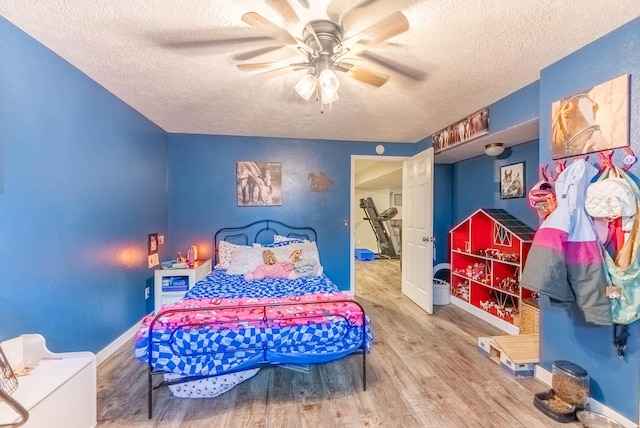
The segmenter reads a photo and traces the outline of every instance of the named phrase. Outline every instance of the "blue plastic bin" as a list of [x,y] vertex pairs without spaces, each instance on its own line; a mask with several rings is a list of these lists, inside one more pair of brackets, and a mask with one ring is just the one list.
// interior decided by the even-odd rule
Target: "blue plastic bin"
[[370,261],[375,259],[375,253],[367,249],[355,249],[355,258],[361,261]]

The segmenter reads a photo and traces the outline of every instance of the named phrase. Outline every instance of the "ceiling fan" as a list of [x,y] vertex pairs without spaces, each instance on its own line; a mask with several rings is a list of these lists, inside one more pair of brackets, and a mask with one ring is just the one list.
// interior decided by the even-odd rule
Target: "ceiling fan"
[[[409,29],[409,23],[405,15],[398,10],[346,39],[342,22],[346,14],[373,1],[361,0],[344,11],[337,20],[327,19],[316,19],[305,24],[301,38],[294,37],[287,31],[255,12],[248,12],[242,16],[242,21],[260,31],[265,35],[296,52],[295,56],[284,61],[270,62],[244,63],[237,64],[238,69],[244,71],[256,71],[262,74],[279,74],[290,71],[307,70],[306,74],[295,86],[296,91],[305,101],[315,97],[322,105],[332,103],[339,99],[338,90],[341,84],[335,72],[341,72],[358,81],[377,87],[382,86],[390,79],[389,75],[375,71],[354,63],[361,60],[357,55],[366,54],[365,50],[372,46],[383,42]],[[269,2],[288,23],[300,23],[298,16],[287,0],[270,0]],[[384,64],[380,59],[375,62]]]

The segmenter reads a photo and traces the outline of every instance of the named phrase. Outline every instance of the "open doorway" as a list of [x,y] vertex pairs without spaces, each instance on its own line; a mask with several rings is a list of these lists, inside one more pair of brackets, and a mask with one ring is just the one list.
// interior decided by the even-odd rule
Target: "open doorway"
[[[366,211],[361,207],[360,200],[370,198],[379,213],[389,209],[394,209],[398,211],[384,226],[389,228],[399,248],[401,248],[402,202],[402,174],[404,157],[384,156],[352,156],[351,207],[351,289],[355,294],[355,274],[354,276],[356,250],[365,250],[374,254],[381,254],[382,258],[388,259],[380,247],[380,243],[376,233],[369,220]],[[396,258],[397,276],[401,274],[400,266],[401,254]]]

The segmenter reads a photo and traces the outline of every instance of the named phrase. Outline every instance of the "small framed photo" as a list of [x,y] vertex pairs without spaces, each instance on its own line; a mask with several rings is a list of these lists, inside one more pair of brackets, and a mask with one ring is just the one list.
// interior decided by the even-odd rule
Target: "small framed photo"
[[148,234],[148,255],[153,255],[158,253],[158,234],[156,233],[151,233],[153,234]]
[[525,162],[521,162],[514,164],[506,165],[500,167],[500,195],[502,199],[517,198],[523,198],[525,195]]

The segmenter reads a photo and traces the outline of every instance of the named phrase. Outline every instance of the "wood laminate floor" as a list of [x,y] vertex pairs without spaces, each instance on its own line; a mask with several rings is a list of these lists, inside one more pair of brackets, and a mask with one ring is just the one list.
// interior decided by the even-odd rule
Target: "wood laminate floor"
[[133,358],[133,341],[129,342],[98,367],[98,427],[415,427],[520,427],[525,428],[578,426],[553,422],[532,405],[534,393],[546,390],[546,386],[533,378],[516,378],[477,351],[477,337],[506,334],[453,305],[435,306],[435,314],[430,316],[401,294],[399,261],[377,260],[369,262],[356,262],[356,296],[371,318],[376,337],[367,361],[367,391],[362,390],[362,356],[356,355],[332,363],[312,366],[309,374],[278,368],[264,368],[255,376],[219,397],[204,399],[185,399],[173,397],[166,387],[154,393],[154,419],[147,420],[146,367]]

